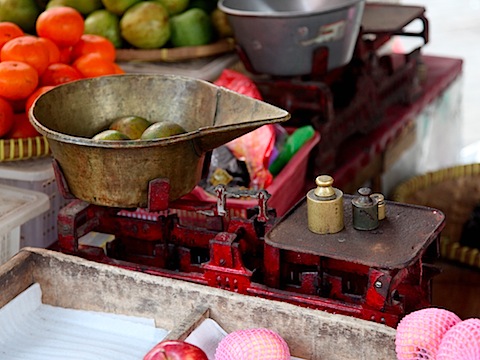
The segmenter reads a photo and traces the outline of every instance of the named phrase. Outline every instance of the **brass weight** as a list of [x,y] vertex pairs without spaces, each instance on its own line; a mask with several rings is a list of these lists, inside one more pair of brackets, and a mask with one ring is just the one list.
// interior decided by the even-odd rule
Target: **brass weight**
[[328,175],[321,175],[316,178],[316,188],[310,190],[307,194],[308,227],[310,231],[319,234],[331,234],[340,232],[344,227],[343,196],[343,191],[333,187],[333,178]]
[[386,218],[386,207],[384,195],[380,193],[375,193],[371,195],[371,198],[376,200],[378,204],[378,220],[382,220]]

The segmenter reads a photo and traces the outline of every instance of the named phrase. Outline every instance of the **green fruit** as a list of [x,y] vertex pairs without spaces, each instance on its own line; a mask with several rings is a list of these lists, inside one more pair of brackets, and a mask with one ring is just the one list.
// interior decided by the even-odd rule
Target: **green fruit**
[[116,130],[112,130],[108,129],[101,132],[92,137],[93,140],[130,140],[130,138],[126,135]]
[[155,2],[150,1],[146,1],[135,5],[128,9],[120,20],[120,28],[122,37],[129,43],[135,47],[146,49],[161,48],[169,39],[171,35],[168,12],[164,7]]
[[111,12],[117,15],[123,15],[126,11],[128,9],[134,5],[142,1],[143,0],[101,0],[105,8]]
[[87,15],[94,11],[103,7],[103,4],[101,0],[64,0],[66,6],[72,7],[84,15]]
[[233,35],[233,31],[228,20],[227,14],[226,14],[221,10],[217,7],[216,9],[212,11],[210,15],[212,23],[213,26],[215,30],[220,38],[232,37]]
[[176,123],[167,121],[162,121],[160,122],[155,122],[145,130],[141,136],[141,140],[147,140],[163,138],[181,134],[186,133],[186,131],[183,127]]
[[49,9],[53,7],[62,6],[67,6],[67,4],[69,0],[50,0],[46,5],[46,9]]
[[159,3],[166,8],[170,16],[178,14],[186,10],[189,4],[189,0],[153,0],[158,3]]
[[110,125],[109,129],[118,131],[126,135],[131,139],[139,139],[144,131],[149,127],[149,126],[153,124],[146,119],[138,116],[125,116],[115,119],[114,122]]
[[197,8],[192,8],[178,15],[173,16],[170,20],[171,26],[171,37],[170,39],[174,47],[191,46],[196,46],[208,44],[213,40],[213,28],[210,17],[204,10]]
[[24,32],[32,33],[35,29],[35,25],[36,19],[40,13],[40,9],[34,0],[0,0],[0,21],[7,21],[12,22],[16,24],[21,27]]
[[122,45],[122,40],[120,30],[119,20],[118,16],[112,13],[105,9],[100,9],[94,11],[87,16],[84,23],[85,25],[84,34],[94,34],[102,36],[110,40],[116,48],[120,48]]

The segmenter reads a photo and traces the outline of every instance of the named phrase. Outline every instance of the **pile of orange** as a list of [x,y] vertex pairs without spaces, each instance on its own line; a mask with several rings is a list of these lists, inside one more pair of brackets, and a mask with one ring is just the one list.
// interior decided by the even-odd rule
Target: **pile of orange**
[[16,24],[9,22],[0,22],[0,138],[20,138],[33,137],[39,135],[28,120],[28,111],[38,97],[55,86],[78,79],[125,73],[115,62],[115,48],[111,42],[102,36],[90,34],[84,34],[84,19],[78,11],[70,7],[64,7],[60,6],[47,9],[38,16],[36,23],[36,35],[27,34]]

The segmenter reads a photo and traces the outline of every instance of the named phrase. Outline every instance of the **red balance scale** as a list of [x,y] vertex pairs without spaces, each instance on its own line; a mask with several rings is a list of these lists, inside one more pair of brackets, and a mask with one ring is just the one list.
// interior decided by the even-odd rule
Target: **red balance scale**
[[[431,278],[436,272],[432,262],[438,257],[438,243],[445,219],[443,214],[433,209],[386,201],[387,215],[375,231],[359,231],[352,227],[352,196],[344,195],[345,228],[337,234],[317,235],[308,230],[305,198],[300,201],[280,219],[268,205],[269,194],[264,190],[253,193],[230,193],[222,187],[217,187],[217,204],[182,199],[169,203],[168,194],[170,185],[168,179],[155,179],[149,183],[148,208],[126,209],[94,205],[78,199],[73,200],[59,212],[58,223],[59,239],[55,247],[62,252],[79,256],[87,259],[136,271],[192,282],[243,294],[286,302],[301,306],[378,322],[395,327],[403,316],[412,311],[428,306],[431,300]],[[230,216],[226,198],[246,195],[258,199],[258,205],[248,210],[246,218]],[[72,198],[59,164],[54,160],[55,173],[60,192],[66,198]],[[85,238],[101,238],[96,244]]]
[[[60,251],[95,261],[155,275],[192,282],[243,294],[291,303],[296,305],[369,320],[395,327],[403,316],[431,304],[431,280],[436,271],[433,263],[438,257],[439,238],[445,222],[444,216],[438,210],[386,201],[387,215],[374,231],[359,231],[352,227],[352,196],[345,194],[343,203],[345,227],[338,234],[316,235],[308,229],[305,197],[279,218],[269,204],[269,195],[267,191],[233,193],[221,187],[216,188],[216,203],[184,199],[169,201],[169,194],[174,185],[164,178],[157,178],[149,182],[146,208],[121,208],[98,205],[75,199],[60,211],[58,222],[59,237],[56,246]],[[351,115],[346,121],[335,108],[335,118],[328,117],[335,103],[330,95],[335,82],[328,84],[319,80],[320,74],[306,79],[267,79],[274,86],[268,87],[259,79],[255,79],[264,99],[291,112],[293,121],[303,119],[315,125],[323,137],[315,157],[315,173],[327,173],[335,167],[330,157],[338,153],[338,147],[355,133],[370,126],[385,107],[375,100],[385,95],[362,97],[366,110],[358,111],[357,100],[349,98],[344,112]],[[410,74],[407,78],[390,73],[388,87],[395,88],[397,84],[415,85],[419,59],[417,51],[405,58],[403,70],[395,74]],[[380,74],[368,63],[354,84],[371,84],[361,89],[379,89],[374,80],[382,77],[394,62],[383,59]],[[257,205],[247,210],[246,216],[234,216],[228,208],[228,197],[248,197],[257,199]],[[399,29],[418,17],[426,27],[420,35],[426,39],[428,34],[422,8],[409,7],[398,16],[399,7],[394,7],[395,19],[403,19]],[[59,164],[55,160],[54,167],[60,193],[67,198],[73,198]],[[356,51],[361,60],[379,59],[363,49],[372,45],[362,37]],[[338,79],[348,77],[348,67],[321,76]],[[375,39],[374,50],[392,36],[391,31],[384,36],[379,29]],[[273,101],[275,88],[292,100],[284,104]],[[367,114],[366,120],[359,120],[358,114]],[[292,92],[284,93],[285,88],[293,88]],[[308,109],[298,108],[299,101]],[[308,112],[314,115],[310,118],[303,116]],[[409,93],[412,88],[408,87],[402,94]],[[303,90],[296,86],[301,80]],[[320,119],[321,114],[326,114],[326,119]]]

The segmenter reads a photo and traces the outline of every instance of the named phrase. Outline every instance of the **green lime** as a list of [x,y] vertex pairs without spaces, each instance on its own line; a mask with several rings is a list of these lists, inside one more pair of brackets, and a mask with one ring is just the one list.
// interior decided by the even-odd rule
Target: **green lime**
[[204,10],[197,8],[192,8],[182,13],[174,16],[170,19],[171,27],[171,41],[174,47],[191,46],[195,46],[209,44],[213,39],[214,32],[210,16]]
[[228,20],[227,14],[218,8],[216,8],[216,9],[212,11],[210,15],[212,23],[213,26],[215,30],[220,38],[232,37],[233,35],[233,30]]
[[183,127],[178,124],[174,122],[166,121],[159,122],[155,122],[145,130],[141,136],[141,140],[147,140],[163,138],[181,134],[186,133],[186,131]]
[[40,9],[34,0],[0,0],[0,21],[7,21],[12,22],[16,24],[22,28],[24,32],[32,33],[35,29],[35,23],[37,18],[40,13]]
[[116,48],[120,48],[122,45],[122,41],[119,22],[119,17],[105,9],[100,9],[94,11],[88,15],[85,19],[85,26],[84,33],[89,34],[94,34],[102,36],[108,39],[113,43]]
[[170,16],[178,14],[186,10],[189,4],[189,0],[153,0],[158,3],[159,3],[166,8],[169,13]]
[[142,1],[143,0],[101,0],[105,8],[111,12],[117,15],[123,15],[127,10],[128,9],[134,5]]
[[130,138],[126,135],[120,132],[120,131],[108,129],[101,132],[92,137],[93,140],[130,140]]
[[101,0],[64,0],[66,6],[68,6],[74,8],[78,11],[84,15],[87,15],[94,11],[103,7],[103,4]]
[[136,116],[124,116],[116,119],[114,121],[110,126],[109,129],[118,131],[126,135],[131,139],[139,139],[144,131],[152,124],[146,119],[142,117]]
[[160,48],[169,40],[171,32],[170,28],[168,12],[164,7],[155,2],[149,1],[144,1],[133,6],[127,10],[120,20],[120,28],[122,37],[129,43],[135,47],[146,49]]
[[62,6],[67,6],[68,0],[49,0],[46,5],[46,9],[49,9],[53,7]]

